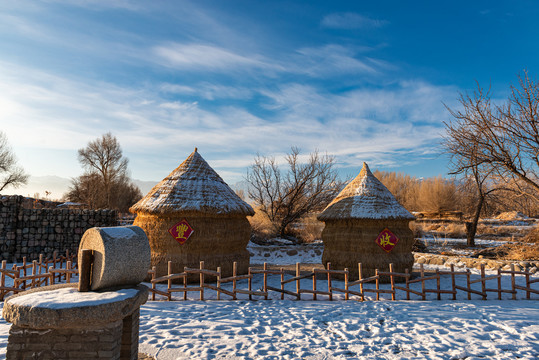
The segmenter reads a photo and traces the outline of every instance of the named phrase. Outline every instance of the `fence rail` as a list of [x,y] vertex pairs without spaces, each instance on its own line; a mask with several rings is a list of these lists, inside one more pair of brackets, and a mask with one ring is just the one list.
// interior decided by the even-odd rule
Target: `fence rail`
[[65,254],[59,256],[56,251],[51,259],[45,257],[41,254],[38,260],[27,262],[26,257],[23,257],[22,265],[17,264],[13,264],[10,270],[8,268],[6,260],[2,261],[0,267],[0,302],[9,294],[15,294],[32,288],[49,285],[62,282],[70,283],[74,275],[78,274],[77,265],[75,259],[75,254],[71,254],[67,250]]
[[[157,295],[165,297],[168,301],[172,300],[172,293],[182,292],[185,301],[189,292],[199,292],[199,300],[205,300],[205,289],[214,290],[218,301],[223,294],[236,301],[238,294],[248,295],[250,301],[254,296],[268,300],[270,292],[278,293],[283,300],[286,294],[301,301],[303,293],[313,295],[308,300],[317,300],[320,295],[326,296],[331,302],[336,294],[344,294],[344,300],[354,299],[364,301],[367,293],[374,294],[376,300],[380,300],[382,294],[387,294],[391,300],[396,300],[398,293],[404,295],[404,300],[426,300],[428,293],[435,293],[437,300],[442,300],[442,294],[451,295],[451,300],[456,300],[459,291],[467,294],[467,299],[472,300],[472,294],[481,296],[483,300],[487,299],[489,293],[497,293],[497,299],[501,300],[504,293],[512,294],[512,299],[516,299],[518,291],[525,292],[526,299],[531,299],[531,294],[539,294],[539,289],[532,288],[532,284],[538,283],[539,279],[531,279],[531,273],[526,271],[516,271],[513,264],[510,270],[497,270],[497,274],[487,276],[483,264],[480,269],[479,278],[472,280],[472,274],[470,269],[458,271],[451,264],[450,271],[436,270],[428,274],[420,263],[419,274],[414,278],[407,268],[404,273],[395,272],[391,263],[388,272],[376,270],[374,276],[362,278],[362,264],[358,264],[359,279],[351,282],[349,269],[339,270],[331,269],[330,263],[323,269],[314,268],[309,272],[300,272],[300,264],[296,263],[295,276],[281,268],[277,270],[269,268],[265,262],[262,269],[249,268],[247,274],[237,274],[237,264],[233,263],[233,273],[231,277],[221,278],[221,267],[216,270],[205,269],[203,260],[198,269],[187,268],[181,273],[172,273],[172,263],[168,262],[168,274],[157,278],[155,266],[148,272],[151,277],[151,296],[154,301]],[[258,274],[263,274],[262,289],[253,290],[253,277]],[[268,276],[280,276],[280,287],[268,286]],[[344,288],[333,286],[334,275],[344,276]],[[450,278],[451,284],[450,289],[441,289],[441,277]],[[511,283],[510,288],[504,288],[501,280],[504,275],[510,275]],[[188,284],[187,277],[198,274],[200,279],[197,285]],[[389,289],[381,288],[380,277],[389,278]],[[525,286],[517,285],[516,276],[524,276]],[[300,281],[312,278],[312,286],[306,288]],[[457,285],[457,277],[466,279],[466,286]],[[247,280],[247,288],[240,288],[237,283],[241,280]],[[327,283],[327,290],[319,290],[317,285],[321,282]],[[166,290],[158,289],[157,284],[166,282],[167,286]],[[496,279],[498,285],[490,288],[486,286]],[[232,282],[232,289],[226,289],[221,285]],[[295,289],[286,288],[285,285],[295,283]],[[420,284],[420,290],[412,288],[412,284]],[[173,280],[182,280],[182,284],[173,284]],[[374,284],[374,288],[366,287],[369,283]],[[215,284],[207,278],[215,278]],[[320,276],[324,276],[324,280],[319,280]],[[403,280],[398,284],[397,279]]]

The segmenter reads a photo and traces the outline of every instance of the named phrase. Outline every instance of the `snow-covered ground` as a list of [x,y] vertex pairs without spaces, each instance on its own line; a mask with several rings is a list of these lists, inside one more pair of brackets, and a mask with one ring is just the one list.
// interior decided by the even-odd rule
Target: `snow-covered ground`
[[[328,301],[326,297],[318,295],[319,301],[310,301],[312,295],[303,294],[303,301],[296,301],[287,296],[285,300],[278,300],[279,294],[271,293],[272,300],[247,301],[244,295],[237,301],[227,300],[215,301],[215,293],[208,291],[204,294],[207,301],[196,301],[198,293],[189,293],[189,301],[148,301],[141,309],[140,334],[140,351],[153,355],[160,359],[468,359],[539,359],[539,296],[532,293],[532,300],[524,300],[525,294],[520,292],[517,300],[509,300],[510,294],[504,294],[504,300],[482,300],[475,294],[469,302],[464,293],[460,293],[456,301],[448,300],[451,296],[444,293],[442,301],[433,300],[436,295],[430,294],[426,301],[344,301],[342,296],[335,296],[336,301]],[[250,244],[249,250],[252,254],[251,263],[291,264],[297,261],[315,263],[320,262],[320,245],[290,247],[285,249]],[[0,360],[5,357],[9,324],[0,320]],[[262,274],[253,279],[253,289],[262,288]],[[450,289],[450,276],[442,278],[441,289]],[[269,285],[279,287],[279,276],[269,276]],[[318,289],[323,291],[327,284],[324,280],[318,280]],[[302,283],[302,288],[308,288],[312,281],[306,278]],[[509,288],[510,278],[504,277],[502,287]],[[342,282],[334,280],[334,287],[343,287]],[[246,288],[246,280],[239,283],[239,288]],[[457,276],[457,281],[464,285],[466,280]],[[517,277],[518,284],[522,284],[523,278]],[[477,277],[477,272],[473,271],[472,279]],[[292,290],[296,284],[289,284]]]
[[140,351],[155,355],[160,359],[469,359],[539,359],[539,303],[535,301],[467,301],[359,302],[235,301],[217,301],[190,302],[149,302],[141,308]]

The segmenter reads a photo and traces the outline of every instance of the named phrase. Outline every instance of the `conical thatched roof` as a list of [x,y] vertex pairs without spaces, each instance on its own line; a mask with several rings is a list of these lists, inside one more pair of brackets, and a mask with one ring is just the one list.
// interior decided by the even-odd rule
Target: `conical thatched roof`
[[325,209],[318,217],[319,220],[356,219],[415,219],[415,217],[401,205],[391,193],[372,173],[366,163],[363,163],[363,167],[359,175],[342,190],[339,194]]
[[194,152],[177,168],[158,184],[143,198],[130,208],[130,212],[138,213],[163,214],[181,212],[196,212],[208,214],[226,214],[255,215],[251,206],[239,198],[236,194],[208,164],[202,157],[195,148]]

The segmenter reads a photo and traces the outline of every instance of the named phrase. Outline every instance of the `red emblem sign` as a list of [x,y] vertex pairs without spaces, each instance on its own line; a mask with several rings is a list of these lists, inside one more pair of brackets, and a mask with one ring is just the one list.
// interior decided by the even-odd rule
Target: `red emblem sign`
[[172,226],[168,231],[180,245],[183,245],[192,234],[194,231],[185,219]]
[[388,253],[391,252],[398,242],[399,240],[393,233],[386,228],[379,234],[375,241],[382,249]]

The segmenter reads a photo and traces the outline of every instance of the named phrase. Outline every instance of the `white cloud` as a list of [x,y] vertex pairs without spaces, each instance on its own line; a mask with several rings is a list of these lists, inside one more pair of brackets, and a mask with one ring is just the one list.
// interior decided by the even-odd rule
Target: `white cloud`
[[160,86],[161,91],[168,93],[196,96],[209,100],[224,99],[250,99],[253,95],[253,91],[247,88],[241,87],[228,86],[219,84],[214,84],[206,82],[203,82],[190,86],[166,83]]
[[237,54],[227,49],[216,46],[197,44],[188,44],[172,43],[170,44],[157,46],[153,48],[153,52],[161,61],[165,65],[179,69],[191,69],[221,71],[242,68],[273,68],[275,67],[265,62],[258,56],[245,56]]
[[[232,177],[224,181],[240,181],[232,176],[243,172],[256,153],[279,157],[293,146],[299,146],[306,154],[315,149],[337,155],[340,166],[359,166],[365,159],[386,165],[421,161],[436,144],[439,138],[441,123],[446,114],[441,101],[457,92],[453,89],[437,87],[423,82],[404,82],[377,89],[358,89],[336,94],[317,87],[293,83],[281,85],[275,89],[259,88],[250,90],[267,99],[263,117],[240,105],[225,105],[203,108],[195,101],[187,102],[160,97],[160,93],[164,88],[171,91],[190,92],[190,88],[171,85],[134,89],[96,81],[65,78],[7,63],[0,63],[0,123],[15,148],[24,153],[35,147],[48,151],[65,151],[73,158],[71,174],[60,173],[61,162],[51,161],[47,164],[50,174],[75,177],[80,169],[76,165],[76,150],[108,130],[117,136],[126,154],[130,159],[133,178],[159,180],[174,168],[197,146],[208,161]],[[43,159],[24,157],[28,173],[43,165]]]
[[336,13],[330,14],[324,17],[321,22],[322,26],[329,28],[344,29],[354,29],[375,28],[379,28],[384,26],[388,24],[388,21],[384,20],[373,19],[363,15],[357,13],[347,12],[343,12],[341,13]]

